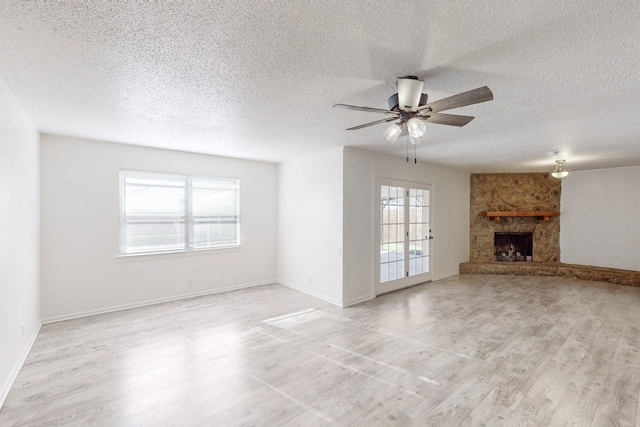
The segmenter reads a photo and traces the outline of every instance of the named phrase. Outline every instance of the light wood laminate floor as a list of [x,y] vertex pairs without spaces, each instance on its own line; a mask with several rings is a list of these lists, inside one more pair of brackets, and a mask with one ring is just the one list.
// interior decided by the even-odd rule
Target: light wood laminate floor
[[344,309],[276,284],[45,325],[0,412],[0,425],[195,426],[250,426],[396,425],[443,426],[474,425],[633,426],[640,422],[640,288],[554,277],[464,275],[407,289]]

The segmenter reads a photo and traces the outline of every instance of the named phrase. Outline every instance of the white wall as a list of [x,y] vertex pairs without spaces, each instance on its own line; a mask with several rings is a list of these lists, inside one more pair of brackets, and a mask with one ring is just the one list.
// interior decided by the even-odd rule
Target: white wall
[[469,173],[419,163],[416,165],[401,159],[353,149],[345,149],[344,154],[344,299],[345,306],[374,297],[374,265],[375,255],[374,250],[375,184],[376,178],[388,178],[432,185],[432,216],[431,223],[432,233],[433,279],[437,280],[458,274],[460,263],[469,260],[469,241],[470,177]]
[[278,166],[278,282],[338,305],[342,305],[342,200],[343,196],[342,179],[342,148],[337,148],[315,155],[282,163]]
[[14,380],[26,357],[40,326],[39,239],[40,224],[39,183],[39,138],[37,130],[18,104],[2,80],[0,80],[0,408],[3,403]]
[[375,176],[373,168],[373,157],[372,153],[344,149],[344,214],[343,251],[344,255],[343,288],[343,300],[345,306],[372,299],[375,295],[373,288],[375,255],[374,251],[375,241],[374,227],[375,187]]
[[[277,168],[275,164],[139,147],[59,136],[42,135],[41,155],[42,175],[42,297],[43,322],[57,320],[192,295],[204,294],[222,290],[273,282],[276,274]],[[119,183],[118,172],[120,168],[236,177],[240,179],[241,193],[241,249],[203,251],[194,253],[118,257],[119,199]],[[194,279],[194,286],[188,286],[188,279]]]
[[561,260],[565,263],[599,266],[640,271],[640,257],[638,253],[640,238],[640,223],[637,216],[640,211],[640,166],[632,167],[600,170],[572,172],[568,177],[562,180],[560,231]]

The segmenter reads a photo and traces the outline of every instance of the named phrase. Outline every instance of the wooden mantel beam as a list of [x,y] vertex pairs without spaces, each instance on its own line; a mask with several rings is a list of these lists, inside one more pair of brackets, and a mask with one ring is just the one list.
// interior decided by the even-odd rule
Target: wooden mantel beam
[[559,216],[560,213],[557,211],[483,211],[480,215],[487,217],[491,220],[499,221],[503,217],[536,217],[537,220],[541,220],[548,221],[552,217]]

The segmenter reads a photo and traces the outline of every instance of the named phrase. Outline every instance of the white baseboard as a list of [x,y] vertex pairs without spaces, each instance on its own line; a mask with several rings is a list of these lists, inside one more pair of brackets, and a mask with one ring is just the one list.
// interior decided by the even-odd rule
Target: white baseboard
[[43,324],[53,323],[63,321],[79,318],[108,313],[130,309],[180,300],[226,292],[251,287],[277,283],[276,279],[275,280],[263,281],[212,289],[194,293],[184,294],[168,297],[120,305],[102,308],[80,312],[44,318],[42,321]]
[[447,273],[439,275],[438,276],[433,278],[434,281],[440,280],[455,276],[459,275],[459,272],[456,271],[456,272]]
[[350,300],[344,300],[342,306],[343,307],[345,307],[357,304],[363,302],[368,301],[375,298],[375,294],[367,294],[369,295],[365,295],[349,299]]
[[339,307],[343,307],[342,302],[334,299],[330,297],[325,296],[296,285],[290,282],[278,279],[276,282],[290,288],[322,300],[323,300]]
[[10,374],[6,380],[5,383],[0,391],[0,408],[1,410],[9,393],[32,348],[39,333],[42,323],[39,323],[30,337],[23,350],[20,356],[16,362]]

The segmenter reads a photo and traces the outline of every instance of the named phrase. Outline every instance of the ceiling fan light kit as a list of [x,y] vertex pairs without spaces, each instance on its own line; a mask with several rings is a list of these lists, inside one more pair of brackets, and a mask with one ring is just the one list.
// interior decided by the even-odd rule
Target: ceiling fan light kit
[[566,164],[566,160],[556,160],[556,165],[555,169],[551,172],[551,175],[555,178],[560,179],[564,178],[570,174],[571,170],[569,169],[565,169]]
[[405,128],[413,145],[418,144],[423,140],[426,133],[426,122],[461,127],[470,122],[475,117],[439,113],[442,111],[492,100],[493,95],[490,89],[486,86],[462,93],[430,103],[427,102],[428,98],[427,94],[422,92],[424,83],[415,76],[408,76],[397,79],[398,92],[388,98],[389,110],[343,104],[335,104],[333,108],[340,108],[384,114],[390,117],[361,125],[352,127],[346,130],[356,130],[382,123],[396,121],[382,133],[385,139],[391,142],[395,142]]
[[402,132],[402,125],[398,123],[394,123],[383,132],[383,136],[385,137],[388,142],[394,143]]
[[407,122],[407,127],[410,137],[415,138],[421,138],[424,134],[426,130],[426,126],[423,121],[415,117],[412,117]]

